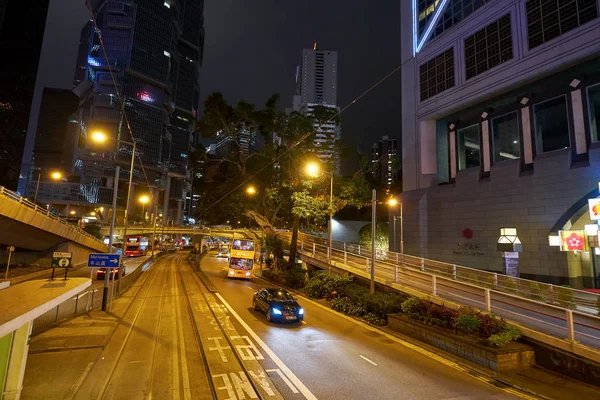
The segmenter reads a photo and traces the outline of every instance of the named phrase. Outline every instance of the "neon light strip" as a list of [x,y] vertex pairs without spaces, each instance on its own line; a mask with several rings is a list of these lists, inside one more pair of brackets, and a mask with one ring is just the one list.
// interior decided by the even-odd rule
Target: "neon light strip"
[[420,44],[416,47],[416,53],[417,53],[421,50],[432,31],[434,27],[437,23],[440,16],[442,12],[445,8],[448,2],[448,0],[442,0],[442,2],[438,9],[435,13],[433,18],[430,23],[422,39]]
[[417,9],[416,11],[417,4],[417,0],[412,0],[412,4],[413,26],[413,48],[412,46],[413,52],[413,58],[416,54],[417,50],[417,40],[418,42],[417,33]]

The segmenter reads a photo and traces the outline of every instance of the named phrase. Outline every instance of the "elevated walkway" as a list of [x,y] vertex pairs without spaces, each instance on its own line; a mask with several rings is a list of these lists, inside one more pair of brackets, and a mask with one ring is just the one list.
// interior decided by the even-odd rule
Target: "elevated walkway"
[[[16,193],[0,187],[0,233],[0,243],[36,251],[47,251],[69,242],[97,252],[106,252],[106,245],[100,240],[81,229],[66,221],[49,213],[46,209],[30,202]],[[64,248],[58,251],[69,251]]]
[[[566,288],[535,286],[536,290],[528,293],[519,290],[519,280],[502,275],[488,273],[493,280],[474,275],[485,271],[464,271],[464,267],[450,265],[450,273],[444,273],[443,262],[433,265],[431,260],[419,259],[410,256],[387,252],[378,253],[375,268],[375,280],[377,284],[397,290],[444,305],[456,308],[463,306],[470,306],[486,312],[492,312],[521,327],[524,336],[564,351],[600,363],[600,318],[595,314],[588,298],[578,298],[573,292],[560,291]],[[317,268],[344,271],[366,280],[370,280],[371,268],[371,256],[362,249],[356,249],[351,245],[346,245],[340,250],[335,242],[330,254],[329,247],[322,244],[322,240],[302,234],[299,243],[299,253],[303,261]],[[289,235],[281,235],[283,239],[288,239]],[[577,309],[582,304],[582,310]]]
[[92,281],[87,278],[71,278],[67,280],[56,280],[52,281],[42,280],[29,281],[0,291],[0,399],[5,400],[19,399],[21,394],[33,320],[53,308],[89,287]]

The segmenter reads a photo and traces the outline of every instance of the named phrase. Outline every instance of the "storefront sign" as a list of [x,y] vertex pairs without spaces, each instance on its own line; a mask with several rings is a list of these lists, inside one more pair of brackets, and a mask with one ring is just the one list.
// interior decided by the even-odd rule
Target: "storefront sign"
[[600,220],[600,198],[595,198],[593,199],[589,199],[588,202],[590,219],[595,221]]
[[458,255],[481,256],[485,256],[484,252],[480,251],[480,247],[478,244],[464,243],[459,243],[458,242],[457,247],[454,251],[453,249],[453,254]]
[[503,252],[503,262],[505,270],[505,275],[515,277],[519,277],[519,252]]
[[562,244],[561,247],[561,251],[587,251],[588,249],[585,231],[581,230],[576,230],[574,231],[559,231],[559,236],[560,234]]

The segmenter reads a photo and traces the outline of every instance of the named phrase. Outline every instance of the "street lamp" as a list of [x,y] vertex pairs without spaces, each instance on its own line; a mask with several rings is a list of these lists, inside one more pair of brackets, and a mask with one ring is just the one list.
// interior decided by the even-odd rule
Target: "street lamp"
[[332,250],[332,231],[333,223],[332,225],[333,211],[333,173],[326,171],[322,171],[318,163],[309,163],[306,167],[306,171],[308,175],[314,177],[318,176],[319,172],[325,173],[330,175],[330,193],[329,210],[328,233],[328,242],[329,244],[328,255],[329,273],[331,270],[331,263],[330,265]]
[[142,205],[143,210],[142,214],[142,218],[145,223],[145,205],[150,202],[150,197],[147,195],[142,195],[139,199],[139,201]]
[[[132,180],[136,149],[136,141],[130,142],[119,140],[121,142],[132,146],[132,150],[130,166],[128,188],[125,211],[124,212],[124,221],[123,238],[126,247],[127,233],[128,211],[132,185]],[[113,194],[113,215],[111,220],[109,244],[109,251],[112,251],[116,208],[116,204],[118,184],[120,168],[116,166],[114,187]],[[91,140],[99,144],[103,144],[108,140],[108,136],[104,132],[98,131],[94,131],[90,136]],[[102,309],[105,312],[108,293],[108,283],[105,277],[105,283],[103,292]],[[120,258],[120,263],[116,273],[120,278],[120,272],[123,267],[123,259],[124,254],[122,254]],[[119,278],[119,289],[121,280]],[[123,251],[126,250],[124,246]]]
[[257,191],[255,187],[254,186],[250,186],[246,189],[246,193],[249,195],[253,195],[257,193]]
[[[61,172],[57,171],[55,171],[50,173],[50,177],[51,179],[56,181],[61,180],[63,176]],[[38,174],[37,182],[36,187],[33,204],[36,204],[40,181],[42,173],[41,170]]]
[[399,219],[400,221],[400,249],[402,264],[404,267],[404,259],[403,236],[403,204],[395,199],[393,198],[388,201],[388,205],[391,207],[396,207],[399,203],[400,207],[400,216],[393,216],[393,233],[394,247],[396,242],[396,220]]

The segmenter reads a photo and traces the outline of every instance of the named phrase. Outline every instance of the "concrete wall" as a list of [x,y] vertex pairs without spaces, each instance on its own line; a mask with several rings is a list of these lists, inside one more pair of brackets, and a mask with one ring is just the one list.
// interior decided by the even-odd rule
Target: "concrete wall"
[[[535,159],[533,172],[520,175],[518,160],[505,162],[492,166],[490,178],[481,179],[470,170],[459,172],[454,184],[407,192],[400,196],[404,209],[404,237],[405,253],[490,271],[503,272],[501,253],[496,250],[496,242],[499,236],[501,227],[516,227],[524,249],[520,256],[520,267],[521,277],[556,283],[566,283],[576,286],[590,286],[589,277],[581,276],[590,273],[590,268],[576,267],[577,261],[569,263],[566,257],[578,258],[572,253],[560,252],[558,248],[548,246],[548,236],[553,226],[570,207],[597,187],[600,180],[600,149],[591,149],[590,154],[590,166],[583,168],[570,168],[570,151],[553,152]],[[464,229],[471,229],[475,235],[470,240],[463,237]]]
[[66,241],[72,241],[90,249],[102,252],[106,251],[106,246],[101,241],[82,234],[75,226],[62,223],[53,218],[42,214],[31,208],[4,196],[0,196],[0,238],[0,243],[11,245],[33,250],[45,251]]
[[366,225],[370,225],[370,221],[340,221],[333,219],[333,226],[332,237],[334,241],[337,241],[351,243],[359,243],[359,233],[360,229]]

